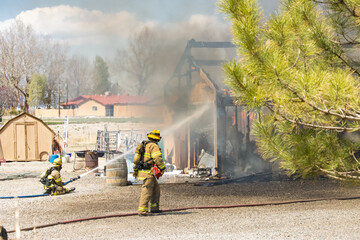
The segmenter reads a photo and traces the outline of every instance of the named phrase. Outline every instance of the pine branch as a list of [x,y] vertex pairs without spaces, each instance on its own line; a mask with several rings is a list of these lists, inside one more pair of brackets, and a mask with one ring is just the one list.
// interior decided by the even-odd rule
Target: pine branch
[[[278,111],[275,112],[272,106],[267,101],[266,103],[265,101],[264,106],[268,109],[273,113],[280,116],[280,117],[289,122],[295,124],[300,125],[306,127],[316,128],[329,130],[333,130],[342,132],[344,131],[351,132],[359,130],[360,128],[356,128],[338,127],[331,126],[312,124],[314,123],[306,123],[302,121],[300,121],[297,117],[296,120],[293,120],[287,117],[283,114]],[[280,119],[276,118],[277,121],[281,121]]]
[[[316,27],[316,23],[314,23],[310,22],[310,18],[305,13],[304,15],[304,20],[309,24],[307,24],[314,34],[313,33],[314,38],[321,42],[323,42],[324,46],[320,48],[322,48],[332,54],[339,59],[355,73],[360,77],[360,73],[358,69],[354,68],[346,59],[335,51],[334,50],[332,47],[327,44],[324,43],[317,35]],[[322,36],[327,36],[321,31],[322,32],[318,33]],[[343,53],[343,50],[340,51]],[[332,42],[331,39],[330,42]],[[340,1],[343,2],[342,0]],[[324,3],[326,2],[321,2]],[[316,0],[312,0],[314,1]],[[331,4],[330,2],[329,4]]]
[[279,115],[284,119],[287,121],[292,123],[295,124],[304,126],[314,128],[324,129],[329,130],[341,131],[346,131],[350,132],[359,130],[360,128],[356,128],[338,127],[333,126],[319,125],[315,124],[305,123],[304,122],[299,120],[299,119],[294,120],[290,119],[284,115],[278,112],[275,112]]
[[[354,160],[357,162],[358,166],[359,166],[360,166],[360,161],[359,163],[358,157],[357,159],[354,153],[354,152],[351,153],[353,154],[351,154]],[[357,168],[359,171],[359,167]]]
[[352,16],[356,18],[360,17],[360,14],[359,16],[356,12],[356,8],[355,7],[352,9],[350,9],[350,7],[344,0],[340,0],[338,3],[342,5],[350,14]]
[[[356,17],[360,17],[356,12],[356,8],[354,6],[354,9],[350,9],[350,7],[344,0],[340,0],[336,3],[338,4],[343,6],[352,16],[358,18]],[[317,0],[311,0],[314,2],[320,4],[326,4],[330,5],[335,4],[334,2],[323,1]]]
[[301,52],[300,48],[299,50],[298,48],[298,55],[293,65],[288,68],[288,70],[289,70],[295,67],[297,64],[300,58]]
[[355,113],[355,117],[353,116],[354,114],[350,115],[346,114],[341,109],[339,110],[343,113],[341,114],[327,109],[323,109],[308,101],[298,93],[295,89],[290,86],[290,84],[283,82],[280,78],[276,69],[277,68],[274,68],[275,74],[277,77],[278,82],[291,92],[296,96],[303,102],[307,104],[307,105],[311,107],[315,110],[319,111],[326,115],[330,115],[338,117],[344,120],[347,120],[360,121],[360,115],[356,114]]
[[327,51],[328,51],[334,55],[338,58],[347,66],[351,69],[352,69],[354,73],[356,73],[360,78],[360,71],[359,73],[358,69],[355,68],[339,54],[334,51],[329,47],[325,47],[324,50]]
[[341,181],[345,181],[347,179],[343,178],[337,177],[333,175],[325,173],[325,177],[326,176],[333,179]]
[[319,170],[324,173],[328,175],[327,176],[337,177],[339,179],[337,180],[342,180],[351,179],[360,180],[360,176],[355,176],[351,174],[360,174],[360,171],[343,172],[339,172],[334,170],[332,171],[326,170],[322,168],[318,167]]

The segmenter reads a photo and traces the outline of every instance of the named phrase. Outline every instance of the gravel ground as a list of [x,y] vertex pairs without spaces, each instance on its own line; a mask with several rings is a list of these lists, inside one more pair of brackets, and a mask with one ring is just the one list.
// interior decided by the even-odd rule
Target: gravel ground
[[[194,209],[167,212],[147,217],[130,216],[99,219],[59,225],[21,232],[21,239],[359,239],[360,231],[360,199],[344,200],[331,200],[332,198],[360,196],[360,187],[344,185],[325,179],[315,181],[291,180],[277,181],[237,183],[237,182],[212,186],[206,185],[198,186],[194,183],[197,179],[166,174],[161,185],[161,208],[165,210],[198,206],[218,206],[282,202],[303,199],[326,199],[320,201],[293,203],[288,204],[245,207]],[[0,223],[9,231],[15,229],[15,207],[17,202],[20,215],[20,228],[24,228],[76,219],[116,214],[136,213],[141,185],[137,184],[120,187],[111,187],[106,185],[106,178],[91,173],[70,184],[76,188],[75,192],[61,196],[13,199],[0,199]],[[42,188],[39,182],[39,175],[50,164],[46,162],[35,162],[25,163],[16,162],[1,164],[0,169],[0,196],[11,196],[41,194]],[[71,163],[65,163],[62,175],[64,181],[84,173],[84,171],[73,171]],[[22,177],[7,181],[3,179],[25,173]],[[16,239],[16,233],[9,233],[9,239]]]

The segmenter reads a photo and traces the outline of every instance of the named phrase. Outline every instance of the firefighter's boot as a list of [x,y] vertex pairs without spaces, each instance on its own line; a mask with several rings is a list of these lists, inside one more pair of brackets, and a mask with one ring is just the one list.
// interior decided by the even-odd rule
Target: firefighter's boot
[[5,228],[2,227],[4,226],[0,226],[0,240],[8,240],[8,237],[7,232]]
[[138,212],[138,216],[142,217],[147,216],[149,216],[148,212]]

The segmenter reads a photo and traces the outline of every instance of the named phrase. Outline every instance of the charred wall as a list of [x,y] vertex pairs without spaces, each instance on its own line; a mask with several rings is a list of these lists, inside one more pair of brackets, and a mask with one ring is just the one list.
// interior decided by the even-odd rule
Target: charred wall
[[[216,60],[216,56],[211,55],[212,48],[220,48],[224,47],[228,50],[232,45],[229,43],[218,43],[196,42],[192,39],[188,45],[165,89],[165,101],[172,119],[169,123],[187,116],[192,112],[196,111],[206,104],[212,106],[200,116],[184,125],[173,133],[167,145],[168,152],[171,153],[171,161],[179,168],[193,168],[204,162],[214,168],[214,173],[234,177],[239,176],[243,176],[255,173],[271,171],[271,164],[263,160],[257,152],[254,138],[250,133],[250,125],[256,118],[255,113],[247,112],[244,107],[236,106],[221,78],[222,74],[222,65],[223,59]],[[192,54],[191,47],[205,48],[209,51],[207,55],[211,60],[202,59],[198,60]],[[212,75],[217,76],[217,79],[213,79]]]

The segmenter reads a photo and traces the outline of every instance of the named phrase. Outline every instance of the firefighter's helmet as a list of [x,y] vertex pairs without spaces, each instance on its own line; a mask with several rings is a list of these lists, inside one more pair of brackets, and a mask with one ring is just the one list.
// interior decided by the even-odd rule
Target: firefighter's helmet
[[147,135],[148,138],[154,140],[159,141],[161,140],[160,131],[158,130],[154,130],[149,133]]
[[58,158],[57,158],[53,161],[53,165],[56,166],[62,166],[62,161],[60,157]]

